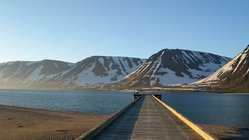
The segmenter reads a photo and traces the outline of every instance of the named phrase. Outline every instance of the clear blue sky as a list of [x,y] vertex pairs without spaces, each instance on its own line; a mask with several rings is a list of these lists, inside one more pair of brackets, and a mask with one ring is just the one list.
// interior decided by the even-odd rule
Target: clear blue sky
[[0,0],[0,62],[19,60],[31,60],[54,59],[72,62],[76,62],[93,55],[123,56],[138,57],[146,58],[164,48],[175,48],[186,49],[209,52],[226,56],[233,57],[245,48],[249,42],[249,0]]

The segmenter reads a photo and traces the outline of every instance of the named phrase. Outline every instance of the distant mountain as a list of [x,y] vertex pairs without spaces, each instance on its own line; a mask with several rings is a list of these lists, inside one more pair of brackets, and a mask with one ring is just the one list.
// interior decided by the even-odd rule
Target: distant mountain
[[67,88],[88,87],[101,86],[105,84],[114,84],[125,88],[128,87],[137,87],[163,86],[181,84],[188,84],[207,77],[224,65],[231,59],[229,58],[208,53],[194,51],[174,49],[164,49],[153,55],[147,60],[138,58],[103,56],[93,56],[76,63],[70,63],[52,60],[34,61],[35,62],[21,61],[9,62],[0,64],[0,88],[28,88],[32,87],[39,88]]
[[66,71],[73,67],[74,64],[60,61],[50,60],[45,60],[41,61],[29,61],[31,62],[25,61],[19,61],[3,63],[0,64],[0,87],[14,87],[27,86],[36,84],[41,83],[45,83],[49,80],[56,77],[57,76],[61,73]]
[[219,56],[214,54],[194,51],[187,50],[173,49],[164,49],[153,55],[142,65],[135,71],[125,77],[127,78],[122,82],[122,87],[138,87],[163,86],[181,84],[186,84],[191,83],[204,78],[210,75],[224,65],[231,59],[227,57]]
[[193,84],[197,85],[212,86],[218,88],[228,88],[243,89],[247,89],[245,90],[249,91],[249,44],[246,49],[235,57],[229,62],[224,66],[216,72],[210,76],[206,78],[195,83]]
[[56,79],[57,81],[61,81],[64,83],[60,83],[64,85],[77,86],[88,86],[106,84],[117,82],[121,80],[124,80],[125,76],[134,71],[141,65],[146,61],[143,59],[138,58],[120,57],[97,56],[92,56],[92,57],[87,58],[75,64],[71,69],[57,77]]
[[36,61],[32,62],[24,61],[19,61],[3,63],[0,64],[0,88],[20,88],[31,87],[42,88],[53,87],[57,88],[64,87],[68,87],[72,88],[80,86],[90,86],[102,84],[107,84],[123,80],[126,75],[135,70],[142,64],[144,63],[144,59],[124,57],[93,56],[76,63],[70,63],[58,61],[50,60]]

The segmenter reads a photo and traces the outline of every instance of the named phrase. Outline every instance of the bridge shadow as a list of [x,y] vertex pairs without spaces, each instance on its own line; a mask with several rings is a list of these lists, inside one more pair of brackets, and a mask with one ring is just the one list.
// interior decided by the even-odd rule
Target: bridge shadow
[[141,98],[130,107],[122,114],[101,132],[97,136],[92,139],[96,140],[130,140],[132,136],[133,132],[134,129],[139,116],[145,97],[146,96],[142,96]]

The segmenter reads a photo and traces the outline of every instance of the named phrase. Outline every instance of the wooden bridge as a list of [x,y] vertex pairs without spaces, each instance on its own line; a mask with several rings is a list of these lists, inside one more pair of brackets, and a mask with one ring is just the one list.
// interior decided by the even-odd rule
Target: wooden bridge
[[158,99],[154,96],[150,95],[142,95],[129,105],[110,118],[106,122],[84,134],[77,139],[78,140],[128,140],[132,139],[137,140],[183,140],[193,140],[206,139],[211,140],[216,139],[204,131],[199,127],[178,113],[167,105],[163,103]]

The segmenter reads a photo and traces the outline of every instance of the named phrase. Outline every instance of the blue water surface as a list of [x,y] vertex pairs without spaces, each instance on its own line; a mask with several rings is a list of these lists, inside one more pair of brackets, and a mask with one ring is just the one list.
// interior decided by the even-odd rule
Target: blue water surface
[[249,127],[249,94],[221,94],[209,93],[211,94],[203,93],[163,93],[162,100],[169,105],[185,116],[197,123],[206,124],[211,124],[224,125],[240,127]]
[[96,114],[106,115],[110,115],[114,113],[128,104],[133,101],[133,97],[131,93],[113,92],[108,92],[100,91],[102,92],[92,91],[42,91],[20,90],[0,90],[0,104],[5,105],[18,106],[23,107],[38,108],[52,110],[66,111],[81,112]]
[[[99,91],[43,91],[21,90],[0,90],[0,104],[7,105],[25,107],[46,109],[51,110],[68,111],[89,113],[94,114],[106,115],[110,115],[116,112],[124,107],[133,101],[133,95],[130,93],[117,92]],[[211,93],[213,94],[201,93],[162,93],[162,100],[169,105],[188,118],[196,123],[207,124],[225,125],[239,127],[249,127],[249,94],[219,94]]]

